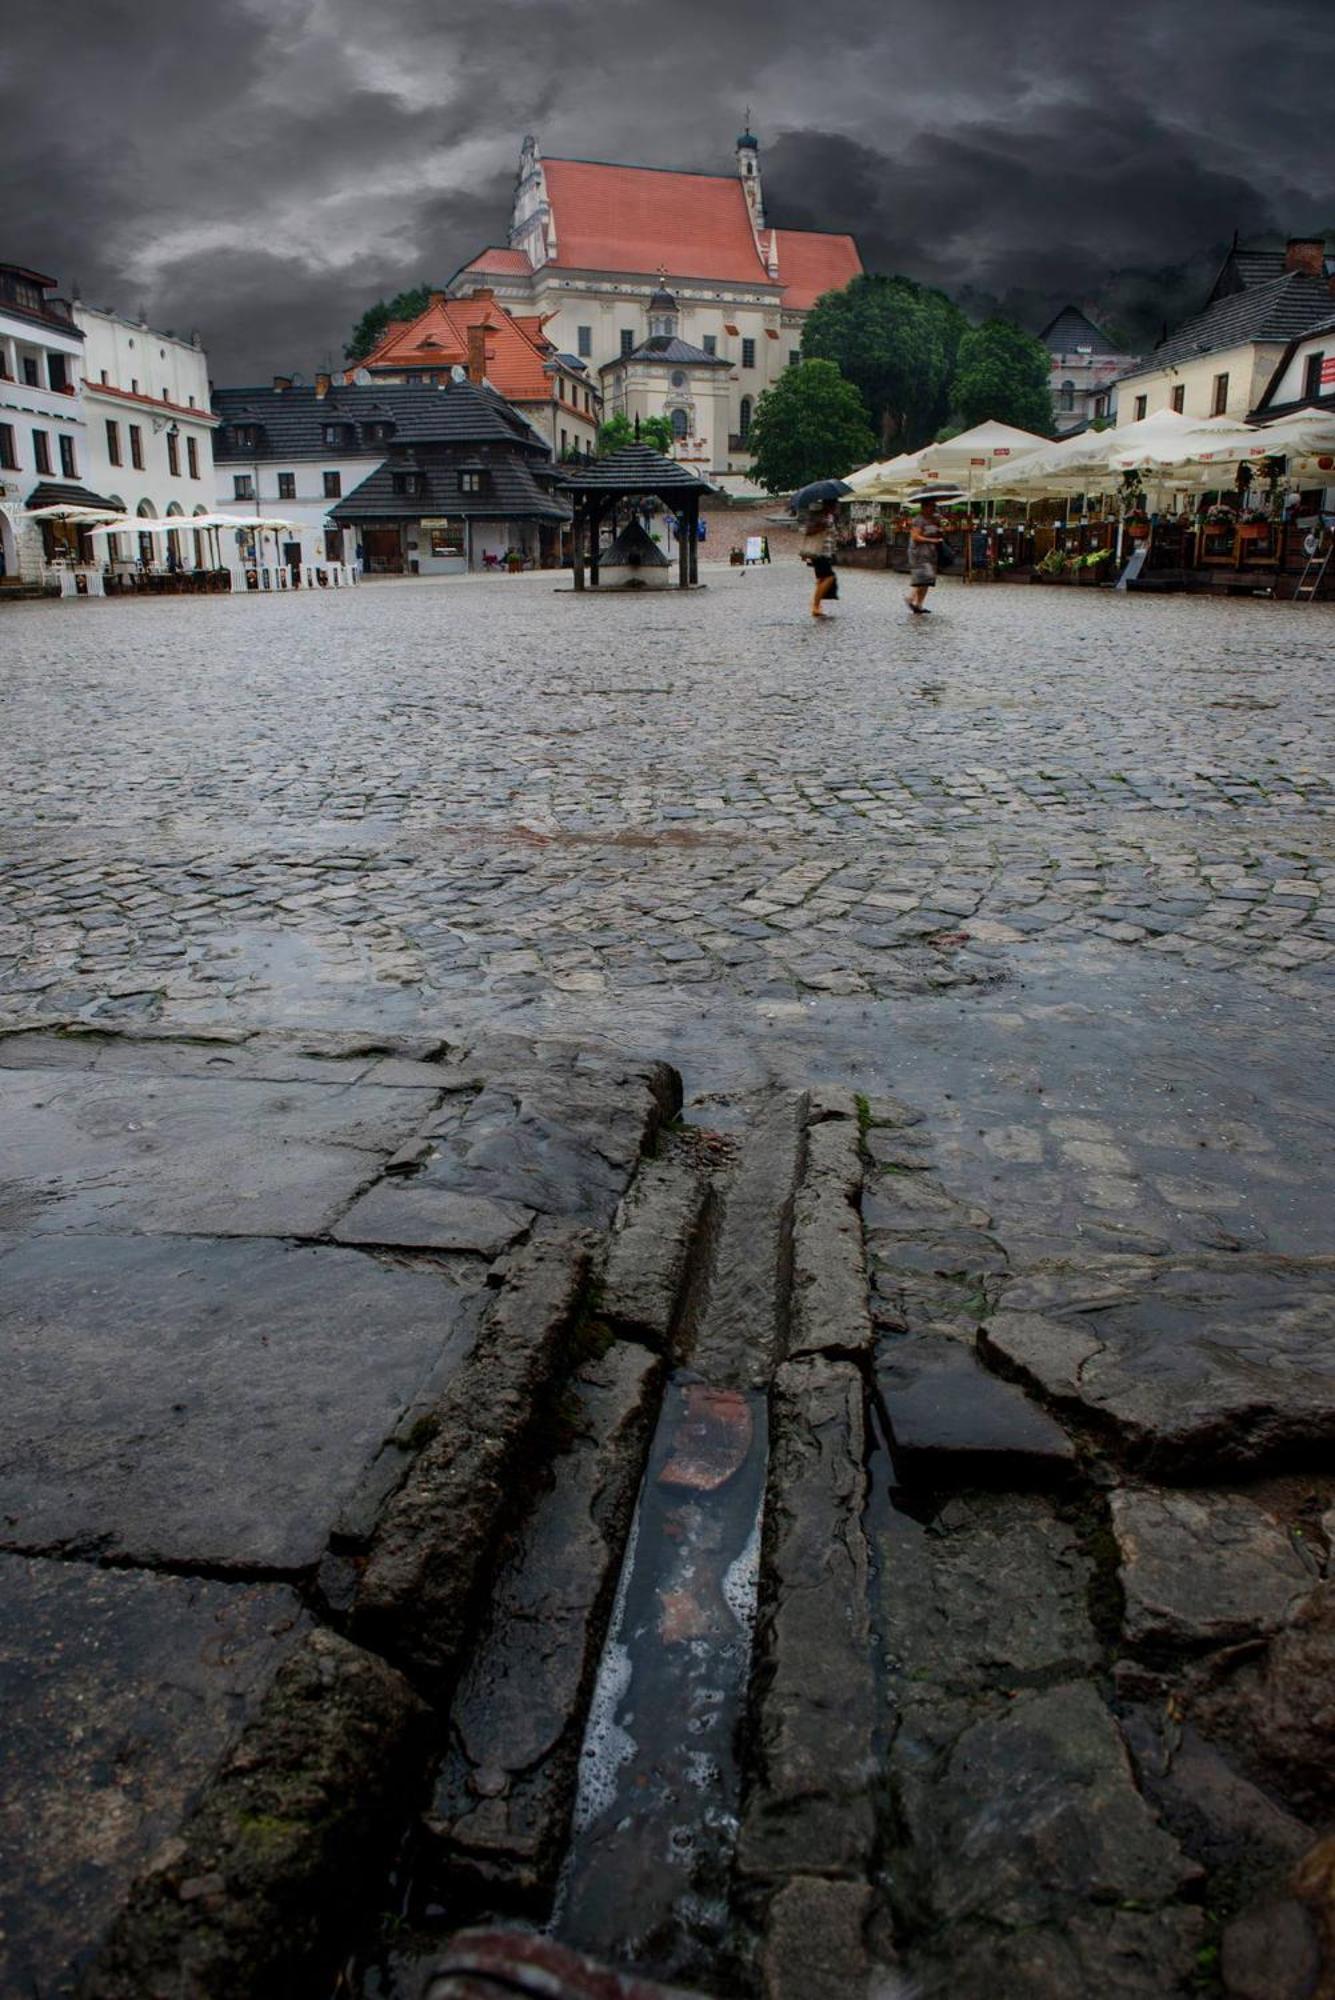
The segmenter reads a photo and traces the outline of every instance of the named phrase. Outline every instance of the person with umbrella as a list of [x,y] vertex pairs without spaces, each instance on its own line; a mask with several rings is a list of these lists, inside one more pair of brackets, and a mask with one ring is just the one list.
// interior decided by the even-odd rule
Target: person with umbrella
[[908,496],[911,504],[917,504],[918,511],[910,527],[909,542],[910,590],[905,600],[913,615],[930,615],[926,603],[927,592],[936,584],[943,539],[943,527],[935,511],[940,500],[963,497],[960,488],[923,488]]
[[789,504],[792,511],[805,513],[804,530],[799,552],[802,560],[811,566],[815,580],[811,610],[813,617],[822,618],[824,601],[838,597],[838,584],[834,561],[836,545],[837,499],[850,490],[842,480],[831,479],[814,482],[794,494]]

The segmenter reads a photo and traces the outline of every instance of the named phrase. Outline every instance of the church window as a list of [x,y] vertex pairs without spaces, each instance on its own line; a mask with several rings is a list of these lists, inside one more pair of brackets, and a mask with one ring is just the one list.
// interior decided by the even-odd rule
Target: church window
[[685,388],[687,384],[687,377],[684,371],[680,370],[675,370],[670,377],[672,387],[679,389]]
[[620,329],[620,352],[622,356],[627,356],[632,352],[635,344],[635,338],[633,329],[624,328]]
[[798,366],[802,358],[800,349],[790,349],[788,357],[789,366]]
[[674,439],[685,439],[688,434],[688,413],[683,407],[672,410],[671,417],[671,423]]
[[754,338],[744,338],[742,342],[742,351],[741,364],[744,368],[753,369],[756,364],[756,344]]
[[712,357],[717,355],[717,335],[707,334],[702,337],[702,347],[704,352]]
[[592,328],[587,325],[582,325],[577,328],[577,352],[580,357],[587,358],[592,355]]
[[751,397],[742,397],[739,412],[739,435],[744,442],[747,438],[751,427],[753,409],[753,405]]

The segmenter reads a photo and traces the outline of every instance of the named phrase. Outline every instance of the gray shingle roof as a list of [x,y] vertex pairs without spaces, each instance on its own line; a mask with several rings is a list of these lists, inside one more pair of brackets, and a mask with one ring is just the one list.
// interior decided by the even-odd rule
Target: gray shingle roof
[[714,490],[711,485],[688,468],[641,443],[634,443],[578,469],[562,469],[558,476],[560,485],[574,493],[597,492],[708,492]]
[[[540,455],[548,448],[523,418],[491,388],[467,382],[441,385],[336,384],[321,398],[312,387],[223,389],[214,391],[213,406],[223,423],[214,440],[215,463],[252,463],[257,458],[288,461],[382,453],[390,441],[511,442]],[[240,446],[233,433],[246,425],[258,431],[258,447]],[[326,443],[325,428],[334,424],[347,427],[345,440]],[[375,426],[389,427],[384,437],[374,436]]]
[[1331,312],[1331,292],[1326,281],[1294,272],[1225,296],[1175,330],[1143,360],[1127,371],[1123,379],[1252,342],[1283,342],[1301,334]]
[[[396,459],[383,464],[330,510],[332,519],[340,522],[441,517],[567,521],[571,510],[551,488],[550,477],[537,476],[530,462],[516,455],[494,455],[485,462],[486,485],[482,493],[463,492],[459,474],[480,464],[470,452],[449,456],[426,456],[419,460]],[[395,478],[407,473],[417,476],[421,491],[414,493],[395,491]]]
[[1081,347],[1090,346],[1096,354],[1111,355],[1120,352],[1110,338],[1078,308],[1067,304],[1047,325],[1037,337],[1051,352],[1071,354]]
[[716,368],[730,368],[731,363],[675,336],[658,335],[649,337],[625,355],[619,355],[601,366],[600,373],[633,359],[648,360],[668,364]]

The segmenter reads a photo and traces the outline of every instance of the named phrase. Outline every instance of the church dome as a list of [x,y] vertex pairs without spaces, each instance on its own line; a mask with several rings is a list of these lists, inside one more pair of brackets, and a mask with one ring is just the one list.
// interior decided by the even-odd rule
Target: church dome
[[739,148],[758,150],[759,144],[758,138],[750,129],[748,124],[747,129],[739,136],[736,143]]

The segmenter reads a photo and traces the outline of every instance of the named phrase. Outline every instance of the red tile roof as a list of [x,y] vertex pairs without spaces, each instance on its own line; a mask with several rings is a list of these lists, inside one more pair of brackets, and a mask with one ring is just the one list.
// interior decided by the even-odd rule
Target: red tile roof
[[509,401],[520,403],[550,402],[555,386],[543,365],[556,351],[542,331],[543,319],[537,316],[512,317],[490,292],[480,291],[463,299],[449,300],[438,294],[416,320],[391,326],[371,353],[359,364],[374,376],[468,365],[470,327],[485,329],[485,372],[495,388]]
[[823,292],[842,288],[863,271],[862,260],[853,236],[781,229],[768,232],[777,248],[779,280],[784,287],[783,305],[799,310],[808,309]]
[[532,272],[527,255],[522,251],[502,246],[489,246],[468,264],[459,275],[514,275],[527,276]]
[[758,253],[740,179],[580,161],[545,159],[544,171],[556,229],[558,267],[641,273],[665,268],[670,278],[708,278],[763,284],[768,278]]

